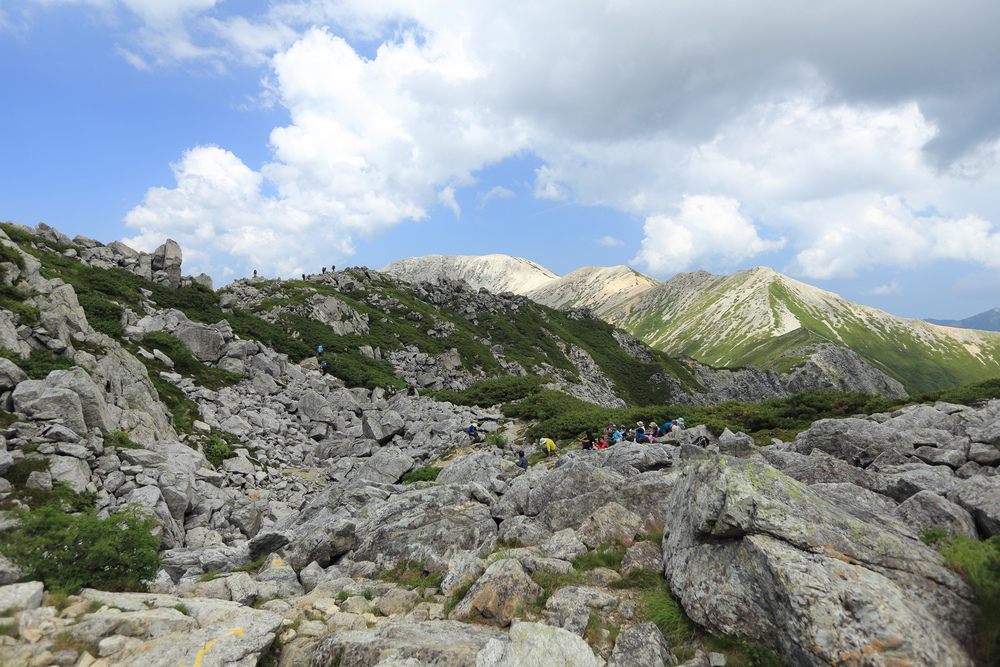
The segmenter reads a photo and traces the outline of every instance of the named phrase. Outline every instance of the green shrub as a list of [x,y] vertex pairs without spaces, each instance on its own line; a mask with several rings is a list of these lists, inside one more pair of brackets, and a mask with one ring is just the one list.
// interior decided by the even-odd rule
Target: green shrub
[[15,265],[18,269],[23,270],[25,269],[25,263],[23,257],[20,252],[4,244],[0,244],[0,263],[10,263]]
[[26,457],[14,463],[6,472],[4,476],[13,486],[18,487],[23,486],[32,472],[43,472],[48,470],[49,464],[49,460],[44,457]]
[[161,331],[146,333],[142,340],[142,345],[162,351],[174,364],[174,371],[193,378],[197,384],[215,390],[234,384],[243,380],[243,376],[216,368],[210,367],[197,360],[186,345],[176,337]]
[[208,436],[208,440],[209,444],[204,448],[204,454],[206,458],[212,465],[217,467],[221,465],[224,460],[235,456],[235,452],[231,446],[227,443],[217,434],[213,433]]
[[44,457],[29,456],[18,461],[9,468],[4,476],[13,487],[11,492],[0,501],[0,511],[15,509],[20,502],[34,508],[50,505],[61,509],[65,508],[72,512],[92,510],[97,495],[86,492],[79,494],[72,491],[65,482],[54,482],[50,491],[25,487],[25,483],[32,472],[43,472],[49,469],[49,460]]
[[155,524],[153,520],[145,517],[134,506],[101,520],[92,513],[67,514],[52,506],[43,506],[32,511],[12,510],[20,525],[0,534],[0,551],[25,571],[30,578],[42,581],[47,589],[74,594],[84,587],[118,591],[145,591],[145,582],[154,579],[159,566],[158,541],[150,532]]
[[88,292],[77,294],[78,302],[85,312],[88,322],[95,330],[115,338],[121,338],[124,332],[124,328],[121,323],[121,318],[124,311],[123,307],[99,295]]
[[416,470],[405,473],[400,480],[402,484],[409,484],[421,481],[435,481],[440,473],[442,468],[431,465]]
[[495,431],[488,434],[485,439],[484,444],[489,447],[494,447],[502,449],[507,447],[508,443],[507,438],[502,431]]
[[9,359],[21,368],[32,379],[44,379],[52,370],[67,370],[75,366],[72,358],[66,355],[57,355],[46,348],[36,348],[31,351],[27,359],[22,359],[18,353],[8,349],[0,349],[0,355]]
[[547,378],[535,375],[519,377],[507,377],[485,380],[476,383],[461,391],[443,390],[434,395],[438,400],[447,401],[457,405],[488,407],[521,399],[537,392],[542,384],[551,381]]

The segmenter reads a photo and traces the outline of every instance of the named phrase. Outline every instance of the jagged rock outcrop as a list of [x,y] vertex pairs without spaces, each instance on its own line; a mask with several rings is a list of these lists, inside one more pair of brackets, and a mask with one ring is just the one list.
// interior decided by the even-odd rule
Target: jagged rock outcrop
[[664,558],[665,575],[693,621],[724,634],[744,636],[779,647],[786,662],[802,665],[831,665],[852,659],[858,662],[971,665],[963,650],[968,641],[966,622],[972,612],[972,592],[960,578],[942,565],[940,556],[907,531],[873,513],[857,513],[821,496],[763,463],[716,457],[688,467],[676,485],[665,529]]

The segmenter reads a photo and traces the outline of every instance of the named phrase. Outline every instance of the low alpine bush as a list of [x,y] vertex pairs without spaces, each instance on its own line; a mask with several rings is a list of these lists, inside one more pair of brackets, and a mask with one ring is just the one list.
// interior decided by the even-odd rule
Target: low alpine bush
[[27,573],[28,578],[42,581],[48,590],[73,594],[86,587],[117,591],[145,591],[145,582],[154,579],[159,567],[158,540],[151,533],[155,521],[144,516],[134,507],[115,513],[105,519],[98,518],[92,511],[69,515],[51,504],[31,511],[11,510],[20,523],[16,527],[0,534],[0,551]]

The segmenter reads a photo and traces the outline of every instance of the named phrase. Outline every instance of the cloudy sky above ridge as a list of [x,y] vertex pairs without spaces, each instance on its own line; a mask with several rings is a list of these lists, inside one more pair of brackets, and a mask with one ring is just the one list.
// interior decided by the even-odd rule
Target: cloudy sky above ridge
[[761,264],[868,305],[907,317],[961,318],[1000,305],[1000,41],[1000,3],[981,1],[682,2],[307,0],[286,2],[193,0],[0,0],[0,123],[0,219],[32,225],[41,220],[65,232],[152,250],[168,236],[182,244],[186,273],[208,272],[219,286],[253,271],[291,277],[335,264],[380,267],[395,259],[422,254],[508,254],[526,257],[562,275],[582,266],[626,264],[661,279],[699,268],[720,274]]

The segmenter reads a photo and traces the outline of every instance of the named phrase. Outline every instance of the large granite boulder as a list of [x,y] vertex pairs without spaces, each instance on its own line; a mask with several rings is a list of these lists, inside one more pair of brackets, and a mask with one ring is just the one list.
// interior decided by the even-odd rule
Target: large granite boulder
[[688,466],[674,490],[665,528],[664,565],[666,577],[690,618],[713,633],[744,636],[772,647],[788,664],[826,666],[854,660],[859,664],[973,665],[965,649],[974,612],[971,590],[963,580],[944,566],[940,555],[913,537],[893,530],[894,522],[872,514],[869,521],[862,520],[763,462],[718,457]]
[[[492,640],[485,645],[476,657],[475,667],[548,667],[556,665],[564,665],[576,667],[597,667],[603,663],[593,652],[589,645],[580,637],[566,630],[541,623],[518,622],[512,624],[509,633],[509,642]],[[645,663],[633,662],[627,664],[637,667]]]
[[962,535],[971,539],[979,539],[974,519],[969,512],[952,502],[930,491],[921,491],[906,500],[893,510],[893,514],[903,521],[918,533],[934,528],[940,528],[957,535]]
[[[282,619],[280,615],[263,609],[253,609],[234,602],[207,598],[181,598],[168,595],[144,593],[114,593],[85,589],[81,593],[82,598],[108,607],[108,611],[88,615],[70,629],[71,636],[83,644],[104,645],[103,658],[97,664],[120,665],[142,665],[150,667],[176,667],[180,665],[213,665],[233,667],[258,664],[280,630]],[[180,605],[184,606],[186,614],[177,609]]]
[[472,499],[466,491],[455,484],[414,490],[392,496],[386,502],[371,509],[357,525],[356,534],[355,559],[373,561],[381,570],[401,561],[427,559],[444,563],[458,551],[471,551],[482,557],[488,555],[496,544],[497,526],[490,514],[488,506]]
[[442,470],[438,476],[437,481],[443,483],[469,484],[475,482],[489,488],[492,479],[497,478],[506,463],[500,458],[488,452],[481,451],[458,457]]
[[313,561],[325,568],[336,558],[350,551],[356,544],[356,521],[349,516],[341,505],[345,490],[333,485],[316,496],[300,511],[287,514],[272,526],[257,533],[249,543],[250,556],[255,560],[266,554],[277,552],[283,554],[294,570],[299,571]]
[[[180,287],[181,277],[182,252],[180,246],[171,239],[167,239],[165,243],[159,246],[155,251],[151,259],[151,267],[155,279],[173,289]],[[157,275],[160,271],[163,274]]]
[[88,432],[79,395],[66,388],[48,387],[42,380],[27,380],[18,384],[11,395],[14,411],[21,414],[34,421],[60,421],[77,434],[84,435]]
[[225,338],[216,328],[204,324],[192,322],[184,322],[174,330],[173,335],[184,343],[190,350],[193,356],[200,361],[208,363],[215,363],[221,358],[225,351],[226,345]]
[[509,625],[517,613],[524,607],[535,600],[542,592],[542,588],[530,578],[517,559],[501,559],[492,564],[454,607],[449,615],[452,620],[465,621],[475,618],[483,618],[502,627]]
[[75,367],[68,370],[56,370],[49,373],[44,382],[47,387],[67,389],[73,392],[79,396],[85,425],[88,429],[96,428],[106,435],[111,431],[112,422],[102,391],[94,382],[91,376],[82,367]]
[[897,442],[897,430],[889,426],[877,422],[864,419],[850,418],[846,419],[825,419],[814,422],[810,428],[797,436],[794,445],[797,452],[807,454],[816,449],[852,464],[860,463],[870,456],[868,453],[873,445],[891,444]]
[[973,516],[980,531],[985,537],[1000,535],[1000,476],[988,476],[978,475],[958,483],[948,498],[966,510]]

